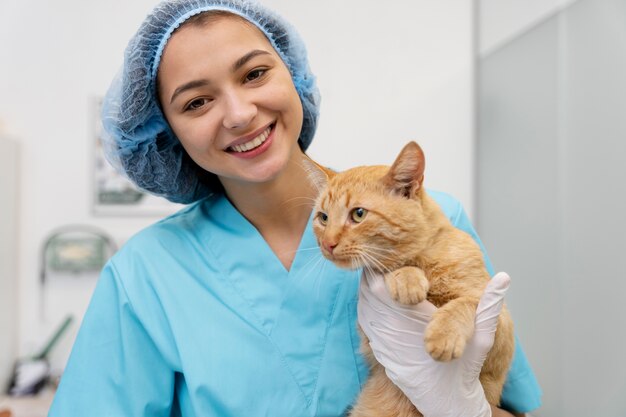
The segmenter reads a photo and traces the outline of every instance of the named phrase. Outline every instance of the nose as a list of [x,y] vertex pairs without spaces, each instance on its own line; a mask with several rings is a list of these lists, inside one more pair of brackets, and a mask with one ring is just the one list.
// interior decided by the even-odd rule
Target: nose
[[332,241],[324,240],[322,243],[323,248],[328,252],[332,254],[334,249],[337,247],[337,243]]
[[249,99],[244,91],[229,91],[224,96],[224,103],[225,107],[224,111],[223,124],[225,128],[230,129],[244,128],[247,127],[257,114],[257,106]]

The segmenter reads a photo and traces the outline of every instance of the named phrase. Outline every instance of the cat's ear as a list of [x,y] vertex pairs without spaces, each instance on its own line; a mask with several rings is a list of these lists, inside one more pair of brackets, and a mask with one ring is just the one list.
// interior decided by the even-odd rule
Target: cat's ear
[[328,182],[332,177],[336,175],[335,172],[319,164],[306,155],[303,159],[303,166],[306,173],[310,181],[319,193],[325,188]]
[[411,141],[404,147],[386,175],[383,179],[385,185],[394,191],[408,198],[413,198],[421,187],[424,179],[425,159],[424,154],[420,146],[415,142]]

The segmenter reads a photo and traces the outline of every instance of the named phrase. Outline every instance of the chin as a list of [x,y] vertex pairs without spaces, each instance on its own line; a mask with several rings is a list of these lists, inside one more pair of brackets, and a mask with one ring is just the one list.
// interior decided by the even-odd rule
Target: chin
[[257,169],[252,171],[250,177],[250,181],[260,183],[269,182],[277,179],[286,171],[287,161],[281,158],[274,159],[276,160],[266,162],[266,165],[257,167]]

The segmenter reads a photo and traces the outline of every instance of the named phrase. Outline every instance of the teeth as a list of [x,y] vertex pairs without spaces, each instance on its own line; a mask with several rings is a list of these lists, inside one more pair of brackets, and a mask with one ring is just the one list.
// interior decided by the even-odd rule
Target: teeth
[[231,146],[230,149],[236,152],[245,152],[253,149],[259,146],[265,142],[271,131],[271,127],[268,127],[267,129],[255,138],[245,143],[238,145]]

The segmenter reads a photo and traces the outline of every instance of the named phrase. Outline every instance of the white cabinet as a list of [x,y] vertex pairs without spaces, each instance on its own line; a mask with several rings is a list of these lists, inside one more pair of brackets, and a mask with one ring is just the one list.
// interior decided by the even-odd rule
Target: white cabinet
[[17,351],[17,287],[18,283],[17,268],[17,260],[18,238],[17,230],[18,220],[18,166],[19,158],[17,141],[0,136],[0,389],[4,390],[8,383]]

